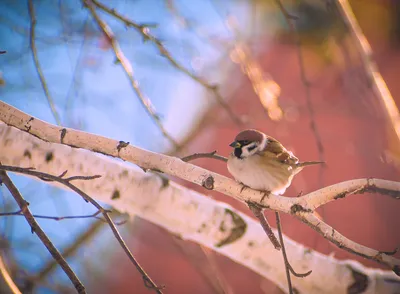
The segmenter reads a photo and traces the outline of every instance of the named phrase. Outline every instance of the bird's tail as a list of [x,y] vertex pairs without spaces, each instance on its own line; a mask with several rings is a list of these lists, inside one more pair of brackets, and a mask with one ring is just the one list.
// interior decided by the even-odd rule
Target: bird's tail
[[325,162],[319,161],[308,161],[304,162],[301,162],[296,165],[299,167],[303,167],[311,165],[321,164],[325,164]]

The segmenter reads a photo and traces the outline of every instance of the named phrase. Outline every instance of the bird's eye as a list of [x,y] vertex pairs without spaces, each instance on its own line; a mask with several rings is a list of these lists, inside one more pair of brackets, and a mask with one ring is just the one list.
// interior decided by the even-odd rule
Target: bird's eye
[[243,140],[242,143],[242,145],[248,145],[250,142],[247,140]]

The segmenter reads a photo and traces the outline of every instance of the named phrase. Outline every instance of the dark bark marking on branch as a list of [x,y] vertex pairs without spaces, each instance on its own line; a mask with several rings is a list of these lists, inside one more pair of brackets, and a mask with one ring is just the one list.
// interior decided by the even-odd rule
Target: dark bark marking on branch
[[131,143],[129,142],[119,141],[118,145],[117,146],[118,154],[121,150],[121,149],[126,147]]
[[114,190],[114,191],[111,197],[112,200],[119,199],[120,197],[120,193],[118,189]]
[[64,128],[60,130],[61,134],[60,136],[60,140],[61,144],[63,144],[63,140],[67,132],[68,131]]
[[33,116],[32,118],[31,116],[30,119],[26,122],[25,127],[28,133],[30,132],[31,127],[30,122],[34,120]]
[[119,178],[127,177],[128,176],[128,172],[125,168],[119,175]]
[[293,206],[292,204],[290,211],[291,209],[291,214],[296,214],[298,212],[303,212],[312,213],[312,210],[310,209],[306,209],[302,206],[299,204],[294,204]]
[[335,196],[334,199],[337,200],[343,198],[345,198],[347,196],[348,192],[346,191],[341,193],[340,193]]
[[202,233],[204,229],[208,228],[206,227],[208,226],[204,223],[202,223],[200,227],[197,231],[198,233]]
[[231,228],[230,234],[224,239],[215,245],[215,247],[221,247],[234,242],[240,238],[244,235],[247,229],[247,225],[246,223],[241,216],[231,210],[226,208],[225,210],[225,214],[231,216],[234,225],[235,226]]
[[347,293],[350,294],[357,294],[364,293],[367,288],[368,288],[369,282],[368,276],[363,273],[358,271],[352,267],[351,266],[347,266],[351,272],[354,280],[354,283],[350,285],[347,289]]
[[28,157],[30,160],[32,157],[31,153],[27,148],[24,152],[23,156],[26,157]]
[[303,254],[305,255],[310,254],[314,251],[310,248],[306,248],[306,250],[305,248]]
[[48,163],[54,159],[54,155],[52,151],[48,152],[47,152],[45,156],[45,160],[47,164]]

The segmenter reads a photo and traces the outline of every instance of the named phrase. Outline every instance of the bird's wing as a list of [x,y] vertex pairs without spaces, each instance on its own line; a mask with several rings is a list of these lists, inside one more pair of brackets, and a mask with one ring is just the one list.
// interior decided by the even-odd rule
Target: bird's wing
[[279,161],[290,165],[297,164],[299,161],[297,157],[293,155],[293,153],[289,151],[278,141],[272,137],[268,136],[267,137],[267,142],[266,147],[263,152],[268,152],[276,156],[276,159]]

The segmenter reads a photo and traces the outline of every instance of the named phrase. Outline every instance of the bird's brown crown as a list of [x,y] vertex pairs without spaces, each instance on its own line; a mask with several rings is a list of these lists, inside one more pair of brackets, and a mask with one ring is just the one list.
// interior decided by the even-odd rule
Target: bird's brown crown
[[258,142],[262,142],[263,138],[263,134],[259,131],[253,129],[249,129],[241,132],[236,136],[235,141],[239,142],[240,141]]

